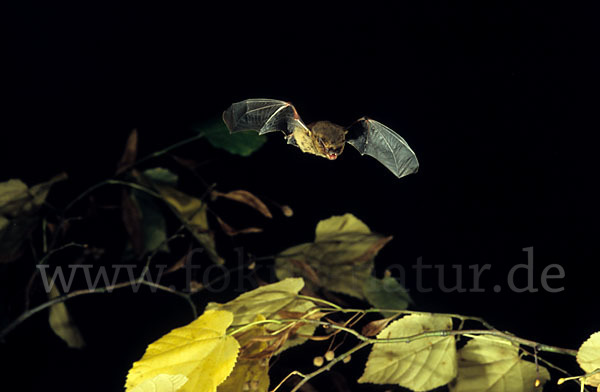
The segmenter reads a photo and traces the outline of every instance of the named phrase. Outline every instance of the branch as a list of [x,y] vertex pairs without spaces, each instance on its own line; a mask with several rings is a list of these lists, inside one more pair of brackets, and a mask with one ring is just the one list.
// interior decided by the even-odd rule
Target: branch
[[175,294],[187,300],[192,309],[194,320],[197,316],[197,310],[190,297],[190,295],[159,284],[147,281],[142,277],[141,277],[133,281],[124,282],[99,288],[78,290],[71,292],[55,298],[44,303],[23,313],[0,332],[0,340],[4,340],[5,336],[26,320],[35,314],[58,303],[64,302],[70,299],[83,295],[91,294],[108,293],[112,292],[114,290],[141,284],[156,288],[163,291]]
[[[518,337],[506,332],[495,330],[479,330],[475,329],[469,330],[449,330],[429,331],[410,336],[404,337],[382,339],[370,338],[365,336],[350,328],[324,321],[303,318],[299,319],[264,320],[251,323],[252,325],[259,324],[274,323],[278,324],[289,323],[294,324],[299,322],[303,323],[314,324],[337,330],[347,332],[363,342],[341,355],[332,360],[326,365],[313,372],[306,375],[297,371],[293,371],[280,382],[271,392],[275,392],[287,379],[295,375],[302,377],[302,379],[290,392],[296,392],[307,382],[312,378],[322,373],[331,369],[335,364],[344,359],[353,353],[371,344],[406,343],[419,339],[430,337],[437,337],[456,336],[463,335],[467,336],[474,335],[490,335],[506,339],[517,344],[532,347],[537,351],[541,351],[550,352],[573,356],[577,356],[577,350],[562,348],[538,343],[534,341]],[[478,319],[465,316],[457,315],[451,315],[460,319]],[[548,361],[541,359],[547,364],[554,368],[566,373],[565,371],[552,365]],[[250,327],[247,325],[236,330],[235,332]],[[319,311],[336,311],[331,309],[319,309]],[[348,309],[343,309],[342,312],[348,312]],[[367,312],[361,309],[360,312]],[[575,376],[568,379],[575,379]]]
[[294,375],[302,376],[302,380],[290,391],[295,392],[299,390],[302,386],[312,378],[326,371],[329,371],[334,365],[348,357],[353,353],[371,344],[367,342],[363,342],[346,352],[336,357],[332,360],[326,365],[321,367],[315,371],[306,375],[301,373],[297,371],[293,371],[280,382],[271,392],[275,392],[287,379]]
[[[0,332],[0,341],[4,340],[4,337],[23,322],[35,314],[51,306],[82,295],[111,292],[116,289],[138,285],[144,285],[177,295],[185,299],[190,305],[194,319],[197,318],[197,309],[191,298],[191,293],[187,294],[159,284],[145,280],[146,273],[152,260],[160,249],[160,245],[150,254],[140,276],[135,280],[98,288],[77,290],[67,293],[41,304],[34,308],[27,310]],[[75,246],[86,247],[80,244],[70,243],[56,249],[50,250],[38,264],[44,264],[50,255],[69,247]],[[167,243],[180,236],[179,231],[162,242]]]
[[476,329],[466,330],[444,330],[423,332],[412,336],[383,339],[371,338],[367,337],[352,329],[328,322],[319,320],[301,319],[284,319],[275,321],[278,323],[291,322],[299,322],[324,326],[328,328],[341,330],[354,336],[361,341],[371,344],[375,344],[398,343],[403,342],[407,343],[414,340],[430,337],[441,337],[465,335],[489,335],[503,338],[514,343],[536,348],[539,351],[551,352],[556,353],[573,356],[577,356],[577,350],[564,348],[543,344],[530,340],[518,337],[508,333],[497,330],[480,330]]

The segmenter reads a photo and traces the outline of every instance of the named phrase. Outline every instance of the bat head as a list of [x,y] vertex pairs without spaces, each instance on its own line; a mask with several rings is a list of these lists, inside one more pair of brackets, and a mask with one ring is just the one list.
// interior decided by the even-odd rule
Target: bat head
[[319,121],[309,125],[312,134],[313,142],[317,151],[320,153],[318,155],[323,156],[330,160],[335,160],[343,151],[345,143],[345,135],[347,131],[342,127],[328,121]]

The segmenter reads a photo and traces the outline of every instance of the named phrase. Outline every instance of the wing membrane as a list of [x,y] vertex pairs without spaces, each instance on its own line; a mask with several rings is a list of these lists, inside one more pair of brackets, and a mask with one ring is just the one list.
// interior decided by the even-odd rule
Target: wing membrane
[[250,99],[232,104],[223,114],[223,119],[231,133],[236,132],[250,130],[258,131],[260,135],[271,132],[278,131],[284,132],[287,136],[291,134],[297,126],[306,127],[300,119],[293,105],[284,101],[269,99]]
[[365,118],[361,118],[349,127],[346,141],[358,150],[362,155],[366,154],[372,156],[385,166],[399,178],[418,171],[419,165],[418,161],[414,152],[405,140],[395,132],[383,124],[371,119]]

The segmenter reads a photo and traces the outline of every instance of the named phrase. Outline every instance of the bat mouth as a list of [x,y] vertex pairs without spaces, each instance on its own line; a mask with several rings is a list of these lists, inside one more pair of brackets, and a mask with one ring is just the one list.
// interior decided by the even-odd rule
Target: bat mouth
[[326,156],[329,160],[335,160],[338,156],[338,154],[336,153],[327,153]]

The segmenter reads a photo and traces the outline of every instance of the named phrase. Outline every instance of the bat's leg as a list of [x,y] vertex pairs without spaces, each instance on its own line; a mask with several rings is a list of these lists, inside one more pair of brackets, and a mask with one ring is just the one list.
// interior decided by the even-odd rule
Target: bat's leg
[[286,140],[287,140],[287,144],[290,144],[294,146],[298,147],[298,145],[295,138],[294,137],[293,133],[288,134],[290,135],[285,136]]

